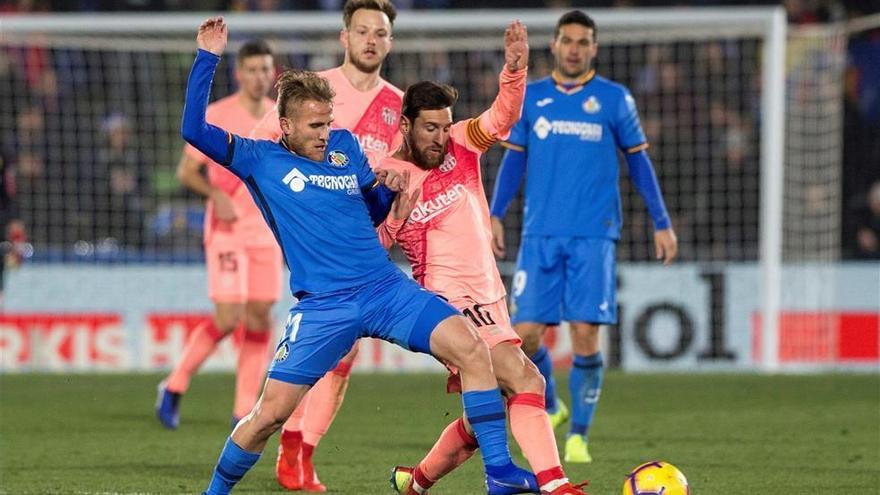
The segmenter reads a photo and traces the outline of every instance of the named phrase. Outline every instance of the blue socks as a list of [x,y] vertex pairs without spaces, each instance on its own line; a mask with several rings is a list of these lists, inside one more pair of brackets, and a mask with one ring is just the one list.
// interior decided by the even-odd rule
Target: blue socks
[[547,412],[551,414],[557,412],[557,401],[556,384],[553,375],[553,365],[551,357],[546,346],[541,345],[537,352],[530,358],[537,367],[544,378],[546,383],[545,392],[545,403]]
[[234,443],[231,437],[229,437],[221,453],[205,495],[225,495],[229,494],[231,490],[253,466],[258,460],[261,454],[248,452],[242,449]]
[[594,415],[596,406],[599,399],[604,373],[602,356],[600,352],[589,356],[575,355],[570,373],[569,387],[572,399],[572,413],[570,434],[578,434],[586,436]]
[[486,473],[494,476],[503,474],[512,465],[512,461],[508,446],[505,408],[499,388],[489,390],[479,391],[466,391],[462,393],[462,398],[465,415],[473,430],[480,448],[486,469]]

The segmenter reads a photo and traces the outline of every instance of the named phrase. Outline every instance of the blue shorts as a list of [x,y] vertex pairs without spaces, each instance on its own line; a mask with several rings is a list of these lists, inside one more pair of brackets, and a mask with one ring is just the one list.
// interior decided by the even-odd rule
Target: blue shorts
[[574,321],[598,324],[613,324],[617,323],[615,240],[603,238],[527,236],[522,239],[511,292],[511,315],[513,323],[528,322],[556,324],[562,321]]
[[336,367],[341,358],[346,355],[359,337],[375,337],[394,343],[409,350],[430,354],[429,339],[436,326],[450,316],[461,314],[438,296],[425,290],[397,269],[389,275],[363,286],[320,295],[306,295],[291,309],[284,334],[277,348],[268,373],[269,378],[296,384],[312,385],[326,373]]

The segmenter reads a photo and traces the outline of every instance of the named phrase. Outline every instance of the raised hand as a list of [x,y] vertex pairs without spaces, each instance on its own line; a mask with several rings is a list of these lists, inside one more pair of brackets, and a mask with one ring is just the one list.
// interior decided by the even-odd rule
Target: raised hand
[[511,71],[517,71],[526,68],[528,65],[529,56],[528,35],[526,26],[518,20],[514,20],[505,31],[505,60],[507,69]]
[[221,56],[227,44],[227,26],[221,16],[208,18],[200,25],[197,36],[197,44],[199,48],[210,52],[216,55]]

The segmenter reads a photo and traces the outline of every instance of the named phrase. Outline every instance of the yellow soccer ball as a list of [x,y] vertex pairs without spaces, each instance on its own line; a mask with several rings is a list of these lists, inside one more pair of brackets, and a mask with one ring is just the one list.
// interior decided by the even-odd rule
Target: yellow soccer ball
[[687,479],[674,465],[661,461],[653,461],[641,465],[632,470],[626,478],[621,495],[691,495]]

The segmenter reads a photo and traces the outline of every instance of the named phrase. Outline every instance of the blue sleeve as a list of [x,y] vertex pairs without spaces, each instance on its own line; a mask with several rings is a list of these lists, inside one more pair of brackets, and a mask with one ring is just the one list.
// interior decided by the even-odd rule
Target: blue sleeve
[[614,127],[616,141],[618,146],[625,152],[630,152],[634,151],[633,149],[646,144],[647,140],[641,126],[635,101],[630,92],[624,88],[617,110]]
[[646,203],[648,211],[654,223],[655,230],[663,230],[671,227],[671,223],[654,169],[646,150],[641,150],[635,153],[625,154],[629,170],[630,179]]
[[504,156],[497,175],[490,210],[491,215],[500,218],[504,217],[509,206],[516,194],[525,173],[527,158],[526,152],[513,149],[508,149]]
[[364,198],[372,221],[374,226],[380,225],[386,218],[391,210],[392,204],[397,194],[388,189],[384,184],[379,184],[374,187],[368,186],[362,188],[362,194]]
[[525,112],[525,108],[524,108],[521,117],[513,127],[506,142],[521,148],[526,148],[528,140],[529,126]]
[[186,96],[181,127],[181,136],[190,144],[216,162],[224,166],[229,166],[232,159],[233,147],[232,135],[220,128],[207,123],[206,118],[206,113],[214,72],[221,59],[220,57],[204,50],[199,49],[191,70],[187,85]]

